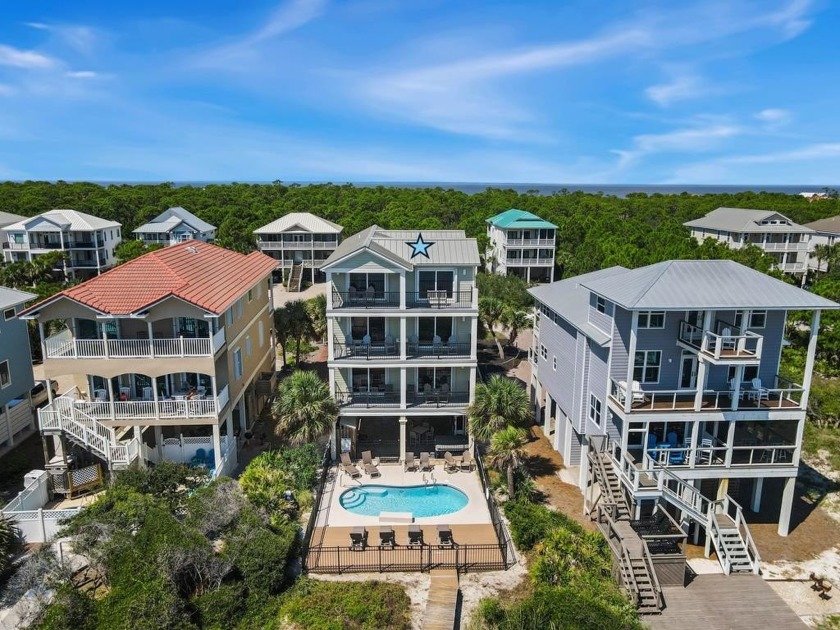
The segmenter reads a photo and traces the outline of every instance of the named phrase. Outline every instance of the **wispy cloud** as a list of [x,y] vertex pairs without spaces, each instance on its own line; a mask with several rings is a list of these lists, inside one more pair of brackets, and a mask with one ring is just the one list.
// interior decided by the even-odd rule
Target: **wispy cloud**
[[92,54],[97,45],[98,39],[97,33],[92,27],[84,25],[64,24],[55,24],[39,22],[28,22],[26,25],[34,29],[47,32],[53,35],[63,43],[75,51],[87,55]]
[[30,50],[23,50],[6,45],[0,44],[0,66],[7,66],[26,69],[44,69],[54,67],[58,62],[54,59],[44,54]]
[[776,108],[767,108],[758,112],[754,115],[755,119],[763,123],[768,130],[777,130],[791,122],[792,118],[792,113],[786,109]]
[[645,94],[654,102],[663,107],[668,107],[674,102],[686,100],[708,95],[709,91],[709,87],[706,82],[694,75],[683,75],[675,78],[671,81],[667,83],[652,85],[645,90]]
[[94,71],[86,70],[80,71],[68,71],[63,74],[68,78],[81,79],[92,79],[100,77],[100,74]]
[[736,125],[718,122],[711,122],[658,134],[641,134],[633,137],[633,147],[628,150],[617,149],[612,151],[619,156],[618,169],[624,169],[644,157],[661,153],[693,153],[709,151],[720,147],[721,143],[731,138],[745,133],[744,128]]

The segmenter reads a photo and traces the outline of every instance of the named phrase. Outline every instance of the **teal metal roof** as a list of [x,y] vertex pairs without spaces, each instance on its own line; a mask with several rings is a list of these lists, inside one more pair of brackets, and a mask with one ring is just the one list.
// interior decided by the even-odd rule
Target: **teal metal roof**
[[510,209],[486,220],[487,222],[500,228],[520,228],[525,229],[529,228],[544,229],[549,229],[556,228],[557,226],[527,211],[516,209]]

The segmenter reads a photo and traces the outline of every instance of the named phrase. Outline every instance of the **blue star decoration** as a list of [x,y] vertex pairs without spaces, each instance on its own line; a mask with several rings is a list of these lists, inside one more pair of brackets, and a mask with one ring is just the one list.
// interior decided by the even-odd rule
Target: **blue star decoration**
[[418,236],[416,241],[412,242],[406,242],[406,244],[413,248],[411,259],[419,255],[422,255],[429,259],[428,248],[434,244],[434,242],[425,242],[421,232]]

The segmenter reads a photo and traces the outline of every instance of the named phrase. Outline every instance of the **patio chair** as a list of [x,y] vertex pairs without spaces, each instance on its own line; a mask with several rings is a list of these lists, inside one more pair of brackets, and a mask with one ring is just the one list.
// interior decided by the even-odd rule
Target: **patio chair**
[[453,456],[450,451],[446,451],[444,455],[444,470],[449,473],[454,472],[459,472],[460,466]]
[[769,390],[763,387],[761,378],[753,378],[751,382],[753,390],[750,393],[752,398],[753,398],[759,402],[762,400],[769,400]]
[[[711,464],[713,455],[713,440],[709,438],[702,438],[700,442],[700,448],[698,452],[699,463]],[[703,461],[705,457],[705,462]]]
[[417,353],[419,349],[419,339],[417,335],[410,335],[407,340],[408,344],[407,351],[410,353]]
[[471,452],[469,450],[465,450],[462,456],[461,465],[460,463],[461,469],[466,468],[467,471],[472,471],[473,466],[474,462]]
[[442,350],[442,338],[438,335],[434,335],[432,344],[433,346],[433,352],[436,354],[440,354]]
[[450,354],[457,354],[458,352],[457,339],[456,335],[452,334],[454,335],[450,335],[447,341],[447,349]]
[[353,465],[347,453],[341,453],[340,459],[343,472],[348,475],[352,478],[358,478],[362,476],[361,472],[358,469],[355,465]]
[[413,452],[407,452],[404,464],[404,471],[415,471],[419,468],[414,456]]
[[363,527],[355,527],[350,531],[351,549],[356,550],[364,550],[367,544],[367,530]]
[[673,446],[679,445],[680,443],[677,433],[671,430],[666,436],[666,441]]
[[722,350],[736,350],[736,340],[732,336],[732,329],[728,327],[724,327],[721,332],[721,337],[720,346]]
[[668,463],[678,465],[683,464],[685,460],[685,451],[682,449],[669,450]]
[[142,391],[143,391],[142,397],[144,401],[149,401],[153,400],[153,394],[152,387],[146,386],[144,386]]
[[348,291],[348,301],[352,303],[357,301],[357,291],[355,287],[351,286]]
[[365,301],[369,303],[373,303],[375,300],[375,289],[372,285],[367,288],[367,289],[365,293]]
[[[736,382],[737,382],[735,378],[733,378],[728,381],[729,389],[729,397],[731,401],[735,398]],[[740,400],[743,400],[745,393],[743,386],[738,390],[738,394],[737,398]]]
[[191,460],[191,464],[194,466],[202,466],[206,465],[207,457],[207,452],[202,448],[198,448],[195,455]]
[[380,546],[389,548],[393,549],[396,545],[395,534],[393,527],[380,527],[379,534],[380,542]]
[[408,546],[421,546],[424,544],[423,537],[423,532],[422,528],[418,525],[414,524],[415,525],[409,525],[408,532]]
[[206,464],[208,468],[213,469],[215,468],[215,449],[210,449],[207,454]]
[[429,471],[433,470],[433,465],[430,460],[430,456],[428,452],[420,452],[420,471]]
[[391,335],[387,335],[384,340],[384,350],[385,354],[396,354],[396,347],[395,338]]
[[632,389],[632,400],[635,404],[635,402],[645,402],[645,394],[643,390],[639,381],[633,380],[631,385]]
[[455,545],[453,538],[451,528],[447,525],[438,525],[437,528],[439,543],[442,546],[451,547]]
[[365,473],[372,477],[377,477],[381,476],[381,474],[377,467],[373,462],[372,454],[371,451],[364,451],[362,454],[362,461]]

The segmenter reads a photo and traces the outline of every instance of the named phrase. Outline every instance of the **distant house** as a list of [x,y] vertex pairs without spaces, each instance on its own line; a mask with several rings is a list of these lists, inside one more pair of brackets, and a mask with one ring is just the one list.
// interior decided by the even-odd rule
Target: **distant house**
[[341,239],[342,226],[312,214],[295,212],[285,215],[254,231],[257,247],[263,253],[277,260],[284,280],[289,287],[299,288],[304,268],[309,269],[311,282],[324,279],[319,269],[336,249]]
[[825,245],[832,246],[840,242],[840,216],[834,216],[805,224],[806,227],[812,230],[809,267],[813,270],[826,271],[828,262],[824,260],[818,260],[814,253],[814,248],[818,245]]
[[25,302],[34,299],[36,295],[0,286],[0,455],[6,448],[14,446],[26,430],[35,430],[34,418],[30,402],[30,391],[34,385],[28,333],[26,322],[18,318],[18,314],[23,310]]
[[821,200],[830,199],[828,193],[824,192],[807,192],[800,192],[799,195],[807,199],[812,202],[814,201]]
[[801,276],[807,272],[812,228],[795,223],[780,213],[773,211],[721,207],[698,219],[683,223],[691,229],[691,235],[701,243],[709,237],[725,244],[731,249],[738,249],[750,244],[761,249],[776,261],[776,268],[785,273]]
[[62,251],[67,255],[57,270],[63,272],[66,278],[84,278],[96,275],[114,266],[116,261],[114,250],[121,241],[121,224],[70,209],[54,209],[13,223],[3,228],[6,239],[4,243],[3,252],[6,262],[30,261],[39,256],[55,251]]
[[555,263],[556,226],[527,211],[510,209],[487,220],[487,235],[490,242],[486,256],[486,267],[488,272],[503,275],[514,275],[522,278],[529,282],[544,283],[552,283]]
[[216,227],[200,219],[187,210],[181,207],[171,207],[147,223],[135,229],[133,233],[146,244],[159,244],[166,246],[190,240],[196,240],[211,243],[215,241]]

